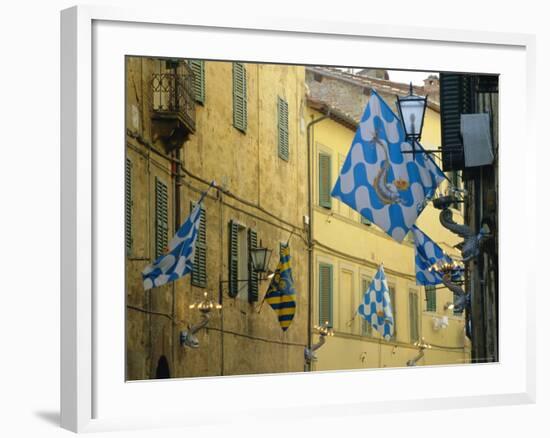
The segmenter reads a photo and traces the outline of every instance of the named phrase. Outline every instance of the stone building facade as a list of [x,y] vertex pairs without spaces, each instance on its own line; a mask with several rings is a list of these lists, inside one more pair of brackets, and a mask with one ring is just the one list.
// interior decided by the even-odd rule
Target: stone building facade
[[[307,163],[304,124],[305,71],[303,67],[128,57],[126,61],[126,280],[127,380],[304,371],[303,351],[307,343],[307,250],[303,223],[307,210]],[[168,241],[213,179],[217,184],[205,197],[196,271],[180,280],[145,291],[141,276],[143,268],[164,252]],[[275,313],[267,304],[260,306],[269,282],[257,280],[249,266],[249,248],[261,244],[273,250],[269,269],[274,270],[278,262],[280,244],[289,241],[297,300],[296,315],[287,332],[281,330]],[[199,312],[188,307],[205,293],[223,306],[223,311],[214,311],[208,326],[197,333],[201,346],[195,349],[180,345],[180,332],[199,320]],[[228,283],[230,276],[246,281]]]

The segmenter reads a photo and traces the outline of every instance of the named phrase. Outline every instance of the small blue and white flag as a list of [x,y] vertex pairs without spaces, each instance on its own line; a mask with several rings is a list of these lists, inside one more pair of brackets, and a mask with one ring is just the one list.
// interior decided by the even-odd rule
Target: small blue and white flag
[[413,225],[412,230],[415,243],[415,255],[416,283],[419,285],[436,285],[442,283],[442,274],[433,267],[447,265],[457,266],[452,273],[452,280],[459,280],[462,276],[462,269],[443,251],[441,247],[430,238],[415,225]]
[[423,152],[420,144],[415,144],[421,151],[415,154],[401,152],[413,150],[411,144],[405,140],[405,135],[401,121],[377,92],[373,90],[345,161],[331,195],[357,211],[365,218],[378,226],[398,242],[402,241],[445,177],[443,173],[430,157]]
[[168,253],[159,257],[150,265],[145,268],[142,272],[144,288],[146,290],[163,285],[176,280],[184,276],[193,270],[193,266],[196,242],[199,230],[202,206],[202,201],[207,193],[205,192],[192,210],[190,215],[178,230],[168,245]]
[[379,332],[386,341],[390,340],[394,333],[394,321],[389,290],[382,264],[378,270],[375,276],[364,295],[363,302],[358,309],[358,314],[362,316],[373,328]]

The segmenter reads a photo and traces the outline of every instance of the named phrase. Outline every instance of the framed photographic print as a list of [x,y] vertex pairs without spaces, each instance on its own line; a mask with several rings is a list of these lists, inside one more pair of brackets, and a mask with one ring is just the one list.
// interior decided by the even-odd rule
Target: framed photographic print
[[534,243],[533,218],[523,206],[535,204],[525,161],[534,149],[529,128],[532,103],[533,40],[531,36],[334,23],[287,23],[268,18],[249,22],[93,7],[75,7],[62,12],[62,426],[75,431],[198,425],[207,420],[222,424],[237,415],[266,419],[268,410],[304,416],[408,409],[473,406],[532,402],[534,396],[533,287],[529,265],[514,275],[515,253],[528,251]]

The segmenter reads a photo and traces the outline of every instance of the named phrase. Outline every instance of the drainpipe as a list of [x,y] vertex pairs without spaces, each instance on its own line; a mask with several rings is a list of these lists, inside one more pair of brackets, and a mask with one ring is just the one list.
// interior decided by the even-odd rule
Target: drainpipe
[[[312,189],[312,152],[314,135],[314,125],[330,117],[330,111],[328,108],[327,114],[317,119],[312,119],[307,126],[307,149],[308,179],[308,214],[309,218],[308,233],[308,317],[308,336],[307,347],[310,351],[312,347],[312,314],[313,308],[312,304],[313,296],[313,274],[314,270],[313,259],[313,212]],[[305,365],[306,367],[306,371],[311,371],[311,363]]]

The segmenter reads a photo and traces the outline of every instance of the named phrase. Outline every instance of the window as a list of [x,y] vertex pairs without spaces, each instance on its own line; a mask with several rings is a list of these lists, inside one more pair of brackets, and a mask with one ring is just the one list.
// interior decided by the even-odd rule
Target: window
[[[191,284],[198,287],[207,288],[207,270],[206,229],[206,211],[204,205],[202,206],[200,219],[199,230],[195,246],[195,252],[193,265],[193,269],[191,273]],[[191,204],[191,211],[195,205],[193,201]]]
[[195,101],[200,103],[204,105],[205,101],[205,79],[206,81],[205,72],[205,61],[201,60],[190,60],[189,65],[193,73],[193,87],[194,97]]
[[330,327],[333,327],[333,266],[325,263],[320,263],[319,266],[319,325],[323,325],[327,322]]
[[436,291],[435,286],[425,286],[426,304],[426,310],[429,312],[436,312],[437,303],[436,300]]
[[[372,326],[361,316],[359,316],[361,320],[361,335],[364,336],[372,336]],[[369,287],[372,280],[371,278],[363,277],[361,280],[361,286],[360,303],[363,303],[363,297],[368,288]]]
[[157,177],[156,176],[155,183],[155,258],[157,258],[164,254],[168,245],[168,189],[166,184]]
[[413,343],[419,340],[419,324],[418,301],[418,294],[414,291],[410,290],[409,293],[409,311],[410,333],[410,342]]
[[397,325],[396,298],[395,287],[390,285],[389,287],[389,291],[390,299],[392,310],[394,325],[394,333],[391,339],[395,341],[397,337]]
[[[250,280],[248,283],[248,298],[249,302],[253,302],[258,301],[259,281],[259,277],[258,273],[254,271],[252,261],[252,259],[249,254],[248,267],[248,277]],[[248,252],[258,247],[257,242],[258,242],[256,230],[250,229],[248,231]]]
[[246,133],[247,127],[247,89],[246,70],[244,64],[240,63],[233,63],[233,123],[234,127],[244,133]]
[[232,220],[229,225],[229,296],[234,297],[247,298],[250,303],[258,300],[258,296],[259,282],[258,275],[253,269],[250,254],[250,250],[257,247],[257,235],[256,231],[247,228],[237,222]]
[[278,96],[278,104],[277,108],[278,120],[278,154],[281,159],[288,161],[289,159],[289,126],[288,103],[283,99]]
[[331,156],[326,153],[319,153],[318,158],[319,184],[319,205],[324,208],[331,209],[331,198],[330,194],[331,188]]
[[133,213],[132,208],[133,204],[132,197],[132,163],[130,159],[126,158],[125,169],[125,245],[127,254],[130,254],[132,249],[132,215]]

